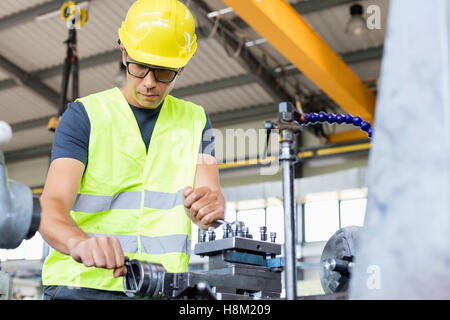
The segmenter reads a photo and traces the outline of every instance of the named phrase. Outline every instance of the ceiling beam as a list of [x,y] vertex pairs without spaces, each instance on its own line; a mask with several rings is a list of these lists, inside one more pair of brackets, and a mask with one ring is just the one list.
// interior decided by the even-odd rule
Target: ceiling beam
[[[58,110],[59,98],[59,93],[48,86],[44,83],[38,78],[28,73],[1,55],[0,56],[0,68],[1,68],[8,73],[15,79],[38,95],[44,98],[54,107]],[[13,85],[10,81],[8,85]]]
[[46,116],[37,119],[29,120],[16,123],[11,125],[11,130],[12,128],[13,133],[30,129],[32,129],[40,127],[47,126],[51,118],[51,116]]
[[[378,46],[380,47],[375,47],[338,54],[346,64],[350,65],[353,64],[375,60],[379,60],[382,59],[383,53],[383,46]],[[277,71],[278,76],[289,76],[298,75],[302,74],[298,68],[291,64],[283,66],[284,69],[288,69],[283,72]]]
[[51,155],[52,145],[50,144],[45,145],[41,145],[19,150],[10,151],[5,153],[5,161],[7,165],[16,162],[32,159]]
[[[116,62],[117,62],[118,67],[121,60],[121,53],[119,48],[85,58],[79,59],[79,69],[81,70],[106,64]],[[64,64],[61,64],[47,68],[35,71],[30,74],[37,77],[41,79],[46,79],[62,75],[63,69]]]
[[261,104],[249,107],[244,109],[240,109],[235,111],[230,111],[215,113],[209,115],[214,128],[225,127],[229,125],[233,125],[250,121],[269,120],[276,118],[278,115],[278,107],[277,103],[269,103],[267,104]]
[[244,74],[231,77],[203,83],[180,88],[178,89],[174,89],[171,94],[176,97],[187,97],[200,94],[204,94],[209,92],[227,89],[229,88],[251,84],[255,83],[257,80],[255,75],[251,74]]
[[341,54],[342,59],[345,63],[350,64],[354,64],[362,62],[364,62],[372,60],[377,60],[382,58],[384,46],[382,45],[383,46],[369,48],[360,50],[352,51]]
[[19,85],[16,80],[15,80],[11,78],[9,79],[5,79],[0,81],[0,91],[10,89],[18,86]]
[[233,0],[224,0],[225,3],[231,7],[264,38],[299,69],[325,93],[346,111],[353,114],[359,114],[367,121],[373,121],[376,97],[361,81],[342,59],[317,35],[303,18],[293,9],[289,3],[283,0],[264,1],[252,0],[245,1]]
[[300,14],[307,14],[309,13],[327,9],[333,7],[347,4],[355,2],[360,2],[362,1],[354,0],[309,0],[307,1],[300,1],[296,3],[291,4],[294,9]]

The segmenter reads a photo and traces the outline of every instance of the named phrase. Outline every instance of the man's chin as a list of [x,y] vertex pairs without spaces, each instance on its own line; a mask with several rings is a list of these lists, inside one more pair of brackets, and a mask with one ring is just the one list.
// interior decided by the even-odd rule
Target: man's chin
[[139,99],[141,100],[138,100],[140,107],[150,109],[157,109],[161,102],[159,98],[157,101],[152,101],[145,99],[146,100]]

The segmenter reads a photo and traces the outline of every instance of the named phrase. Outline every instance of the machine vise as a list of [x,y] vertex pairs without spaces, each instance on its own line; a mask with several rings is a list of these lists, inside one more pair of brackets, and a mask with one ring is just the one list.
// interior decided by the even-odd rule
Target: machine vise
[[275,299],[280,298],[282,288],[281,273],[284,267],[284,259],[276,256],[281,254],[281,245],[274,242],[276,237],[275,233],[270,234],[272,242],[265,241],[268,237],[261,231],[261,240],[254,240],[242,222],[236,221],[230,224],[225,222],[223,227],[231,232],[224,232],[224,238],[216,240],[213,227],[206,232],[202,230],[199,233],[199,240],[207,240],[197,243],[194,250],[195,254],[208,257],[208,271],[200,272],[168,273],[162,265],[134,260],[126,261],[127,274],[124,278],[124,292],[131,297],[163,297],[171,299],[215,299],[219,300],[254,299]]

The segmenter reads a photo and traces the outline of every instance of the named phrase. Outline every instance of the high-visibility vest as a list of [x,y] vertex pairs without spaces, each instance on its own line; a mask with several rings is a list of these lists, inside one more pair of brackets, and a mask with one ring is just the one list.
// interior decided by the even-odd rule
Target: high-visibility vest
[[[168,95],[165,99],[154,128],[149,147],[147,151],[134,115],[126,99],[118,87],[79,99],[85,106],[91,125],[88,162],[81,182],[76,200],[70,214],[80,228],[90,236],[116,236],[120,242],[125,255],[133,259],[162,264],[168,272],[186,272],[189,264],[191,240],[191,222],[185,213],[182,198],[183,189],[187,186],[193,186],[199,150],[206,119],[204,109],[200,106]],[[113,270],[101,268],[87,267],[70,257],[52,249],[43,264],[42,277],[43,285],[55,285],[90,288],[114,291],[123,291],[123,277],[113,278]]]

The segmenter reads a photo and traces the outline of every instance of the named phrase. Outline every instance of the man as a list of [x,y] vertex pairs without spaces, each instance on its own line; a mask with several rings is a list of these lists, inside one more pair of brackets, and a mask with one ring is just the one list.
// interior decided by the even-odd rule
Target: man
[[191,13],[181,2],[174,0],[138,0],[131,7],[119,31],[122,60],[127,69],[127,85],[84,97],[69,105],[55,133],[51,164],[41,199],[42,217],[39,231],[52,249],[43,266],[44,299],[125,299],[122,276],[126,274],[124,257],[162,264],[168,272],[186,272],[189,260],[191,232],[191,220],[203,229],[216,225],[215,220],[224,218],[225,200],[220,190],[218,171],[213,152],[206,154],[202,137],[211,125],[203,107],[173,97],[168,94],[196,49],[195,25]]

